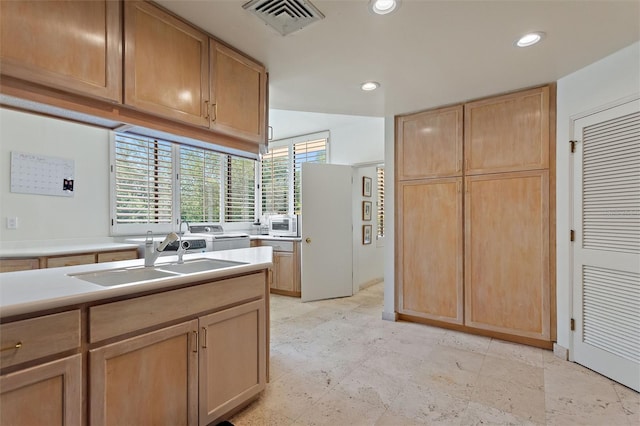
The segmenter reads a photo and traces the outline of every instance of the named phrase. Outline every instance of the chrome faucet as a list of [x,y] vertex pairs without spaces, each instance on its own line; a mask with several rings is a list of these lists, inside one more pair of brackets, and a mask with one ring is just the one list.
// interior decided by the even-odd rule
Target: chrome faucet
[[186,242],[183,244],[182,238],[183,234],[182,228],[182,224],[184,221],[187,225],[187,231],[190,231],[190,226],[187,220],[181,220],[180,224],[179,225],[179,234],[178,232],[179,240],[179,246],[177,251],[178,261],[177,263],[180,264],[184,263],[183,258],[183,256],[187,249],[189,244]]
[[160,254],[166,247],[166,246],[175,241],[179,238],[177,234],[173,232],[169,233],[163,241],[159,245],[155,246],[153,239],[152,232],[148,230],[145,242],[145,267],[153,267],[156,261]]

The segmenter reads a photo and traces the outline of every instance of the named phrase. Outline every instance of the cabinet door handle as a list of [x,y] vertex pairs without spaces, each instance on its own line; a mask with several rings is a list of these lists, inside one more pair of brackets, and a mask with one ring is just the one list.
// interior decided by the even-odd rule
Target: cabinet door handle
[[0,352],[10,351],[13,350],[17,350],[21,348],[23,344],[22,343],[21,341],[18,342],[14,344],[16,345],[6,347],[1,349],[0,348]]
[[205,116],[204,118],[208,120],[210,117],[210,112],[209,101],[207,100],[204,101]]
[[213,103],[215,104],[212,104],[213,108],[213,112],[214,114],[212,118],[212,121],[215,122],[217,118],[217,103]]
[[206,327],[202,327],[203,339],[202,346],[203,348],[207,348],[207,331]]
[[192,330],[193,335],[192,342],[192,347],[193,347],[192,351],[195,353],[199,352],[198,351],[198,332],[194,330],[193,332]]

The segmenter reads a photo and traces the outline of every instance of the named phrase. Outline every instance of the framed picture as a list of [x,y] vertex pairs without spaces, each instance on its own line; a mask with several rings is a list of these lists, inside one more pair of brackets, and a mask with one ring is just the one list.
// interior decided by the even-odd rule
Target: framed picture
[[372,225],[363,225],[363,238],[362,245],[371,244],[372,240]]
[[362,204],[362,220],[365,221],[370,221],[372,217],[372,202],[368,201],[363,201]]
[[372,179],[369,177],[363,176],[363,188],[362,190],[363,196],[367,197],[371,197],[372,193]]

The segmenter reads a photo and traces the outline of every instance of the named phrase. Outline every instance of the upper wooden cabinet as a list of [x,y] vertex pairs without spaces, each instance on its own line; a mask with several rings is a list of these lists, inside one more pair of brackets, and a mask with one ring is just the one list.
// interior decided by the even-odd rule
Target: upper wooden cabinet
[[550,107],[549,86],[538,88],[472,102],[465,104],[465,135],[464,140],[465,174],[476,174],[540,169],[549,168],[549,115]]
[[2,74],[67,91],[118,102],[122,100],[121,2],[105,0],[79,1],[0,1],[0,66]]
[[396,157],[397,159],[398,181],[435,177],[462,176],[463,114],[463,109],[462,105],[452,107],[445,108],[398,117],[396,123],[398,144]]
[[218,42],[211,40],[210,45],[211,101],[212,106],[211,119],[211,128],[223,133],[259,143],[264,143],[266,126],[266,71],[264,67]]
[[209,127],[209,59],[208,50],[209,36],[153,5],[147,2],[133,1],[125,1],[125,24],[124,39],[125,61],[124,70],[125,104],[132,106],[144,111],[196,125]]

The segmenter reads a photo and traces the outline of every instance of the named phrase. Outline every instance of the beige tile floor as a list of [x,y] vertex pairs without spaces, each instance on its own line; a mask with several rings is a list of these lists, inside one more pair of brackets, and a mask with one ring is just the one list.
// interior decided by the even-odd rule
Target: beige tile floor
[[640,425],[640,395],[581,366],[555,358],[550,351],[418,324],[381,321],[383,287],[381,283],[361,291],[354,297],[301,304],[300,299],[271,295],[271,381],[259,399],[231,419],[233,425],[332,425],[336,426],[383,425],[397,426],[430,424],[459,425],[497,424],[504,425]]

